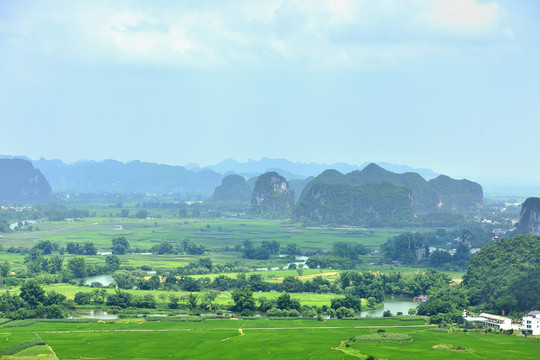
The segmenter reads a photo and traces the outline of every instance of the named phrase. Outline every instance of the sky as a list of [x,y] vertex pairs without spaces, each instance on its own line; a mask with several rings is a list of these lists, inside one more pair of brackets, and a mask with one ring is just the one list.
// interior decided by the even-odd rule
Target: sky
[[73,161],[114,159],[122,161],[140,160],[175,165],[195,163],[205,166],[229,158],[244,161],[266,157],[305,162],[357,164],[380,161],[423,168],[458,177],[488,177],[540,179],[540,2],[535,0],[295,0],[75,1],[65,0],[19,1],[0,0],[0,154]]

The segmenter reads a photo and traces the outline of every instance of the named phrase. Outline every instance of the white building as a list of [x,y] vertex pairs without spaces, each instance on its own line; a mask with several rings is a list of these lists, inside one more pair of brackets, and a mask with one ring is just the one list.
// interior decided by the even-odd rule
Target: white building
[[501,316],[484,313],[480,313],[480,317],[484,318],[484,325],[495,329],[504,330],[508,330],[512,329],[512,323],[510,318],[508,318]]
[[528,332],[532,335],[540,335],[540,311],[531,311],[525,316],[523,316],[522,325],[521,330]]
[[477,317],[473,317],[465,316],[464,319],[469,322],[479,323],[486,327],[495,329],[500,330],[508,330],[512,329],[512,324],[511,319],[502,316],[494,315],[486,313],[482,313]]

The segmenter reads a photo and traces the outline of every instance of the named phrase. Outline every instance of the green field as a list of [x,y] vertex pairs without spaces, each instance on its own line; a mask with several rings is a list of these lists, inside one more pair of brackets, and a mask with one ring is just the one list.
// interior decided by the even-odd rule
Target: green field
[[421,326],[422,321],[411,322],[380,318],[376,319],[319,321],[311,320],[209,320],[201,322],[180,322],[174,321],[127,323],[104,322],[98,323],[36,322],[27,326],[10,327],[8,323],[0,328],[3,337],[21,341],[37,336],[45,340],[59,359],[275,359],[359,359],[337,349],[344,340],[365,334],[375,334],[379,328],[389,333],[404,333],[412,337],[412,341],[403,343],[355,343],[352,348],[358,354],[371,355],[377,358],[390,359],[539,359],[540,341],[513,336],[475,333],[444,333],[432,331],[432,327]]
[[[97,245],[100,251],[110,250],[112,237],[123,236],[129,239],[132,247],[149,248],[157,243],[164,241],[175,243],[187,238],[197,243],[201,243],[211,249],[222,249],[226,246],[233,247],[241,244],[246,239],[250,239],[255,243],[265,240],[278,240],[284,248],[289,243],[294,243],[305,249],[330,249],[334,241],[356,241],[370,247],[375,248],[390,237],[407,230],[405,229],[372,229],[350,228],[304,228],[298,224],[281,221],[272,221],[241,219],[212,220],[192,219],[131,219],[88,218],[71,222],[45,222],[39,223],[39,231],[25,232],[17,232],[5,234],[2,242],[4,246],[30,246],[37,240],[46,239],[64,244],[73,241],[81,242],[92,241]],[[122,225],[124,230],[113,230],[113,225]]]
[[[13,246],[32,247],[38,240],[49,240],[64,246],[69,242],[92,242],[97,245],[99,252],[111,251],[112,238],[124,235],[129,241],[131,247],[146,250],[159,243],[164,242],[179,244],[185,239],[204,245],[209,251],[203,256],[209,256],[215,264],[236,264],[250,268],[285,267],[288,261],[284,258],[272,257],[268,260],[259,260],[242,258],[241,253],[233,250],[236,245],[242,245],[245,239],[249,239],[256,245],[265,240],[279,240],[282,250],[289,244],[295,244],[304,251],[330,251],[334,242],[345,241],[362,244],[373,250],[377,250],[381,244],[391,237],[412,229],[391,229],[387,228],[367,229],[351,227],[341,228],[320,227],[304,228],[299,224],[273,220],[227,219],[220,220],[204,219],[136,219],[112,218],[87,218],[82,220],[57,222],[42,222],[38,224],[39,230],[4,233],[1,243],[4,247]],[[145,265],[154,268],[180,267],[198,259],[201,255],[149,255],[129,254],[119,256],[123,266],[138,267]],[[378,254],[362,257],[362,261],[357,270],[381,272],[400,271],[405,275],[422,269],[389,265],[377,265],[379,261]],[[24,255],[0,253],[0,261],[9,261],[13,270],[23,267]],[[261,273],[266,277],[275,278],[298,275],[296,271],[273,273],[273,271]],[[104,256],[84,256],[88,264],[104,263]],[[452,278],[461,278],[462,272],[449,272]],[[306,276],[321,270],[303,269]],[[113,225],[123,225],[123,230],[113,230]],[[72,255],[65,254],[66,262]],[[223,251],[227,246],[230,251]],[[212,277],[218,274],[208,274]]]

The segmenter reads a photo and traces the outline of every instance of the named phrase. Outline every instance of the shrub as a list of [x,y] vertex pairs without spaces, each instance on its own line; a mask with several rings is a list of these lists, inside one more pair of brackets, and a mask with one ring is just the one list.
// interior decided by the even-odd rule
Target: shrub
[[240,315],[243,317],[250,317],[254,315],[253,311],[252,311],[249,309],[244,309],[241,313]]
[[275,308],[272,308],[267,311],[267,316],[270,317],[280,317],[284,316],[283,311],[279,309]]

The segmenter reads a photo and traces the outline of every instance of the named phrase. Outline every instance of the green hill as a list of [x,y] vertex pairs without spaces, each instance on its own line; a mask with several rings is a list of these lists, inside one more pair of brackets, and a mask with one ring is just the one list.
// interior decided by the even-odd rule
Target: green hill
[[497,311],[505,310],[506,312],[536,310],[540,309],[540,236],[528,235],[519,235],[513,238],[496,241],[484,246],[473,258],[466,273],[463,277],[463,285],[468,289],[472,304],[476,305],[485,303],[490,304]]
[[[413,217],[413,206],[411,193],[408,188],[397,186],[389,182],[375,183],[369,183],[358,185],[347,183],[334,183],[330,184],[314,180],[304,192],[294,211],[293,217],[297,220],[326,224],[343,224],[373,226],[385,226],[398,225],[410,222]],[[338,176],[333,178],[337,180]]]
[[433,191],[432,205],[437,209],[455,211],[467,211],[480,209],[483,205],[483,191],[481,186],[477,183],[465,179],[461,180],[456,180],[444,175],[441,175],[436,178],[429,181]]
[[246,182],[243,176],[234,174],[226,176],[222,179],[222,183],[215,190],[213,196],[206,201],[214,208],[232,211],[238,211],[243,212],[248,210],[254,187],[253,182]]
[[269,218],[285,218],[290,216],[295,203],[294,192],[289,189],[289,185],[285,178],[274,172],[268,172],[258,177],[253,193],[250,205],[249,213],[254,216],[259,216]]
[[517,226],[518,233],[540,235],[540,198],[532,197],[527,199],[522,205],[519,222]]
[[43,202],[51,199],[51,188],[47,180],[39,170],[34,168],[31,162],[21,159],[0,159],[0,201],[7,202],[28,203]]

